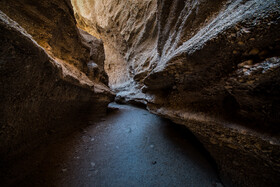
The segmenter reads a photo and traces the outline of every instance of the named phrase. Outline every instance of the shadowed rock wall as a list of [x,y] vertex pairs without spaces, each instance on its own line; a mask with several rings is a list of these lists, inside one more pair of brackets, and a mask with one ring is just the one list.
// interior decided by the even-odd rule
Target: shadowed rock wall
[[71,4],[67,1],[0,1],[0,9],[2,10],[19,23],[12,20],[7,15],[0,11],[0,84],[1,88],[0,93],[0,159],[2,162],[37,146],[52,134],[58,134],[73,129],[76,122],[86,119],[90,113],[92,119],[105,114],[108,103],[113,100],[114,95],[106,85],[108,78],[104,70],[104,51],[102,41],[89,36],[85,37],[86,33],[82,31],[83,37],[76,26]]

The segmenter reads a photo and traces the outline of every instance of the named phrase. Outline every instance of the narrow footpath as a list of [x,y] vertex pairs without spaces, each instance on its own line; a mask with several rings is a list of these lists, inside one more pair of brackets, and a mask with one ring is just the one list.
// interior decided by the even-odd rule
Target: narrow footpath
[[[105,118],[86,127],[46,147],[43,156],[41,155],[36,167],[31,173],[23,178],[14,185],[19,186],[76,186],[90,186],[94,187],[119,186],[123,186],[127,187],[134,186],[176,186],[205,187],[222,186],[218,179],[216,171],[197,141],[191,133],[187,131],[185,127],[178,125],[154,115],[143,109],[125,105],[110,104],[111,106],[119,109],[108,114]],[[24,172],[24,168],[20,171]]]

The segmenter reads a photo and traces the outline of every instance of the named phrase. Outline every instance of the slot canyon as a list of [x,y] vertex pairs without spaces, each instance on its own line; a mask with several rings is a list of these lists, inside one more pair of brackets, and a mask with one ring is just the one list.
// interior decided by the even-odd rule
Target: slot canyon
[[0,0],[0,186],[142,186],[253,187],[280,186],[280,0],[274,0],[14,0]]

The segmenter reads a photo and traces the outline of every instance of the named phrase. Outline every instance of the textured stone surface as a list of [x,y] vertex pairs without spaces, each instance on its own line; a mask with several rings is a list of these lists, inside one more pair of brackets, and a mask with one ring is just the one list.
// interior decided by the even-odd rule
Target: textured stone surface
[[163,117],[172,119],[176,123],[184,125],[193,132],[196,137],[200,140],[213,157],[217,163],[221,178],[225,186],[279,186],[280,148],[279,137],[271,137],[271,134],[258,132],[235,123],[230,123],[227,121],[220,121],[214,118],[200,114],[177,110],[173,108],[158,107],[150,106],[149,110],[153,113],[157,114]]
[[78,33],[79,32],[76,26],[76,22],[74,18],[73,11],[71,4],[69,0],[61,1],[56,0],[52,1],[47,1],[25,0],[21,1],[13,0],[4,0],[0,2],[1,10],[6,14],[12,19],[21,25],[34,39],[37,43],[41,46],[51,55],[66,61],[69,63],[73,64],[81,70],[86,72],[87,67],[87,63],[90,57],[89,49],[80,42],[80,37]]
[[106,85],[108,85],[108,76],[104,69],[105,54],[104,50],[104,46],[102,40],[96,38],[91,35],[85,31],[81,29],[79,29],[79,31],[82,37],[81,38],[84,45],[88,46],[88,47],[90,50],[90,60],[87,64],[88,69],[87,74],[89,78],[96,81],[100,81]]
[[[40,12],[37,12],[39,16],[30,17],[30,25],[25,25],[29,22],[22,22],[25,27],[34,34],[34,38],[23,28],[0,11],[0,38],[1,42],[0,47],[0,111],[0,166],[4,161],[33,148],[39,144],[52,134],[57,134],[62,131],[66,132],[73,128],[73,121],[77,121],[87,118],[88,113],[94,113],[93,119],[101,115],[105,114],[108,103],[113,100],[113,94],[106,85],[96,80],[92,80],[83,72],[79,68],[83,66],[83,61],[78,61],[78,56],[75,60],[78,64],[66,58],[70,55],[68,51],[65,59],[51,50],[45,49],[44,36],[41,42],[41,47],[37,41],[40,34],[44,35],[45,33],[32,27],[32,21],[38,21]],[[25,11],[29,13],[36,12],[37,8],[24,9],[18,14],[13,16],[19,19],[26,19]],[[70,45],[65,40],[63,45],[69,45],[69,51],[73,47],[82,45],[78,34],[72,33],[77,40]],[[58,38],[51,46],[53,50],[64,50]],[[75,48],[75,54],[79,55],[80,59],[84,58],[83,53],[83,48]],[[38,24],[47,25],[52,20],[50,15],[49,20],[40,20]],[[12,10],[2,4],[5,1],[1,1],[1,8],[7,11]],[[70,22],[65,22],[63,26],[71,28],[71,25],[66,25]],[[48,42],[52,43],[53,36]],[[68,19],[74,21],[73,16]],[[43,5],[46,2],[40,1]],[[66,33],[59,33],[63,36]],[[91,56],[88,49],[88,56]],[[13,14],[14,8],[10,14]],[[13,6],[17,6],[16,2]]]
[[79,27],[87,31],[91,34],[103,40],[104,42],[106,58],[105,67],[107,73],[110,74],[110,85],[114,88],[122,86],[125,86],[131,82],[131,78],[136,74],[144,71],[150,67],[150,61],[157,58],[157,51],[156,47],[157,41],[157,30],[158,30],[156,18],[156,10],[157,2],[149,0],[141,1],[130,0],[126,1],[122,1],[108,0],[104,1],[84,0],[83,1],[77,0],[71,0],[75,11],[76,11],[76,16]]
[[139,102],[147,104],[149,110],[187,126],[201,141],[216,160],[222,177],[225,183],[237,186],[250,186],[279,185],[280,167],[279,163],[280,101],[279,79],[280,23],[280,6],[279,1],[243,0],[232,1],[228,0],[203,1],[177,0],[116,1],[110,0],[100,1],[88,0],[80,1],[72,0],[79,26],[96,36],[104,40],[105,50],[106,55],[118,57],[105,62],[109,75],[110,85],[118,92],[117,96],[118,102]]

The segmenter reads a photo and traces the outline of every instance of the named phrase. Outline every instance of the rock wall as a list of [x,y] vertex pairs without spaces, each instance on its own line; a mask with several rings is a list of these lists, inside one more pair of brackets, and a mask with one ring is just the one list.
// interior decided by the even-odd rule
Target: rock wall
[[280,128],[280,92],[279,88],[280,54],[280,3],[276,0],[267,1],[255,0],[196,0],[118,1],[72,0],[76,17],[79,27],[104,40],[105,50],[106,55],[115,57],[105,62],[109,76],[110,84],[118,93],[117,98],[119,102],[141,102],[147,104],[147,108],[154,113],[171,119],[176,122],[187,126],[201,141],[217,162],[224,183],[230,186],[252,186],[279,185],[280,169],[280,140],[279,136]]
[[[124,87],[131,84],[131,79],[136,73],[144,72],[149,68],[151,60],[155,60],[157,57],[157,30],[158,30],[156,18],[157,11],[156,9],[157,5],[156,1],[147,0],[143,1],[137,1],[131,0],[125,1],[105,0],[107,1],[79,0],[71,0],[72,2],[79,27],[85,30],[96,37],[100,38],[104,41],[106,58],[105,67],[106,72],[110,75],[109,79],[110,87],[115,88]],[[139,63],[140,61],[144,63]]]
[[71,4],[68,0],[64,1],[43,1],[27,0],[19,1],[13,0],[11,1],[7,0],[3,0],[0,4],[1,10],[5,13],[12,19],[21,25],[35,40],[38,44],[44,48],[51,55],[64,60],[69,63],[73,64],[81,70],[85,70],[87,61],[89,61],[89,48],[87,48],[79,41],[81,40],[78,34],[78,30],[75,25],[76,25]]
[[[19,23],[16,23],[0,10],[0,84],[1,88],[0,93],[0,165],[5,163],[5,161],[34,148],[51,135],[61,133],[62,131],[67,132],[75,127],[78,122],[86,119],[90,116],[91,121],[106,113],[108,103],[114,99],[114,95],[104,83],[109,82],[103,66],[104,60],[104,51],[102,41],[96,39],[88,36],[84,31],[81,36],[76,26],[71,4],[67,1],[0,1],[0,9],[1,9]],[[91,61],[95,60],[96,64]]]

